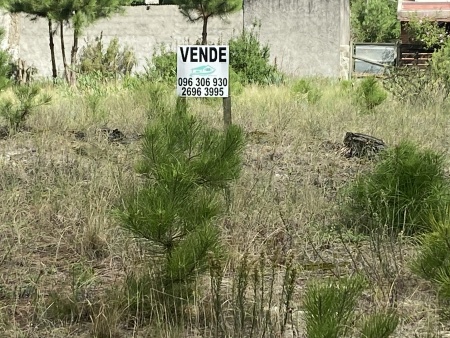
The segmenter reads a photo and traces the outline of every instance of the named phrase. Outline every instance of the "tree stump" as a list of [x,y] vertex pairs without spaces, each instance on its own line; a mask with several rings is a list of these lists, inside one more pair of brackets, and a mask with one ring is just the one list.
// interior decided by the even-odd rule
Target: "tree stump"
[[360,158],[365,157],[372,157],[387,147],[383,140],[374,137],[369,135],[358,133],[347,132],[344,138],[344,145],[349,149],[345,157],[356,157]]

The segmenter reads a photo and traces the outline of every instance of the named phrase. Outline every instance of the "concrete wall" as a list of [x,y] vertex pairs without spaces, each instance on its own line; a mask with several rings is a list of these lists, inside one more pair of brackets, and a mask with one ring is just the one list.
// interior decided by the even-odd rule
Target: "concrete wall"
[[[208,40],[216,44],[221,39],[225,44],[231,36],[239,34],[245,26],[249,28],[255,20],[261,22],[260,39],[271,46],[271,60],[287,73],[301,76],[318,75],[337,77],[345,75],[345,50],[349,50],[350,33],[348,0],[245,0],[243,11],[233,14],[225,21],[215,18],[209,21]],[[86,29],[81,46],[103,33],[103,37],[106,44],[114,37],[118,37],[121,44],[131,46],[138,57],[137,71],[142,71],[146,62],[161,42],[174,50],[177,44],[195,43],[201,36],[201,22],[189,23],[179,12],[177,6],[140,6],[127,8],[125,14],[101,20]],[[2,45],[9,47],[15,57],[25,60],[27,64],[37,68],[40,75],[51,76],[50,54],[48,44],[48,28],[46,20],[40,19],[32,21],[23,14],[15,15],[6,14],[0,17],[0,24],[6,29],[7,37]],[[58,71],[62,71],[59,41],[59,36],[55,36],[55,45]],[[69,56],[73,37],[69,27],[65,31],[66,51]]]
[[261,39],[270,44],[273,58],[276,58],[276,62],[282,69],[291,74],[310,75],[337,76],[341,73],[340,56],[341,45],[349,43],[350,30],[347,24],[349,12],[344,5],[349,1],[337,0],[247,0],[245,4],[244,15],[245,26],[249,26],[256,20],[261,22]]

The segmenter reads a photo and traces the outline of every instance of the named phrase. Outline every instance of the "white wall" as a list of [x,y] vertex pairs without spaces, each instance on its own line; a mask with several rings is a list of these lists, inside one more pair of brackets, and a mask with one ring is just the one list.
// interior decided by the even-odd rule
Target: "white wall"
[[[245,0],[244,10],[231,15],[226,21],[214,18],[208,24],[208,40],[214,44],[220,40],[227,42],[231,36],[240,34],[244,26],[249,27],[258,19],[261,23],[260,39],[271,47],[271,61],[281,67],[286,73],[298,75],[320,75],[338,77],[342,72],[342,45],[348,45],[350,37],[348,0]],[[202,27],[200,22],[194,23],[188,22],[180,13],[177,6],[163,5],[128,7],[124,15],[116,15],[109,19],[102,19],[86,29],[81,46],[88,40],[92,40],[103,32],[103,40],[107,43],[114,37],[118,37],[121,44],[131,46],[134,50],[138,59],[137,71],[141,71],[159,44],[163,43],[175,50],[177,44],[192,43],[201,38]],[[24,15],[5,15],[0,18],[0,25],[4,26],[7,32],[6,43],[15,56],[25,60],[27,64],[36,67],[41,75],[51,76],[51,68],[47,21],[43,19],[32,21]],[[54,37],[58,71],[62,72],[62,67],[59,36]],[[69,56],[73,37],[69,27],[65,31],[66,52]]]

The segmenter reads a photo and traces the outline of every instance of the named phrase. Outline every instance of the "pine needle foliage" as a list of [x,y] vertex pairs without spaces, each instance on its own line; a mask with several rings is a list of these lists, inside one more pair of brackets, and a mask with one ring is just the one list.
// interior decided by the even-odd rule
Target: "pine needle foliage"
[[372,314],[366,317],[362,325],[361,332],[361,338],[387,338],[391,336],[395,331],[398,325],[399,321],[399,317],[397,313],[393,311],[386,311]]
[[[437,290],[441,299],[448,302],[450,299],[450,221],[448,220],[436,221],[432,221],[432,231],[423,235],[419,239],[420,245],[418,249],[418,254],[412,264],[412,270],[421,277],[433,283]],[[447,212],[447,218],[450,213]]]
[[143,143],[143,157],[137,169],[144,179],[142,186],[124,198],[124,208],[120,214],[123,226],[137,237],[143,239],[153,259],[152,268],[156,283],[153,287],[159,289],[166,295],[182,298],[189,293],[187,290],[196,277],[206,271],[211,257],[220,258],[223,252],[220,242],[218,229],[213,225],[213,220],[223,212],[225,203],[222,194],[229,183],[240,175],[244,139],[242,129],[232,124],[225,132],[208,127],[204,122],[182,110],[177,110],[166,115],[157,117],[147,128]]
[[442,211],[450,204],[450,186],[445,174],[445,156],[431,149],[421,149],[416,145],[408,141],[403,141],[398,145],[387,150],[380,154],[379,160],[372,172],[361,174],[349,187],[347,191],[347,203],[345,209],[343,222],[351,227],[355,227],[362,232],[370,232],[386,225],[392,234],[397,234],[403,231],[407,235],[413,235],[425,232],[430,230],[429,220],[431,216],[440,219]]
[[353,277],[327,283],[314,283],[308,287],[304,300],[304,305],[306,316],[306,329],[308,338],[330,338],[349,337],[349,325],[353,318],[356,304],[365,287],[365,281],[360,277]]

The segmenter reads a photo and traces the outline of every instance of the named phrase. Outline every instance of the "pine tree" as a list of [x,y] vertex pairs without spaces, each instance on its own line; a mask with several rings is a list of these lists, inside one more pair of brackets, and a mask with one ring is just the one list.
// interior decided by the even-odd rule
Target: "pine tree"
[[181,111],[158,118],[147,130],[144,137],[143,156],[138,171],[146,179],[142,186],[135,192],[125,196],[120,216],[124,228],[145,241],[153,256],[152,267],[157,271],[152,271],[156,276],[153,288],[159,289],[163,294],[182,298],[197,275],[205,271],[208,266],[208,257],[220,257],[221,251],[218,228],[213,225],[213,219],[224,211],[224,200],[221,194],[231,181],[237,178],[240,172],[243,143],[243,133],[240,127],[231,126],[224,132],[210,128],[201,121]]
[[54,36],[55,32],[53,28],[53,21],[48,15],[50,2],[47,0],[11,0],[7,5],[8,11],[12,13],[25,13],[31,16],[31,20],[35,20],[38,18],[47,18],[48,23],[49,37],[49,45],[51,57],[52,69],[52,76],[55,80],[57,77],[56,61],[54,47]]
[[[48,19],[50,47],[52,58],[52,69],[53,77],[57,77],[53,38],[54,34],[53,25],[53,21],[59,24],[61,48],[65,77],[68,83],[75,84],[76,79],[74,70],[76,65],[79,39],[84,28],[93,23],[99,19],[109,17],[113,14],[123,12],[123,7],[131,3],[131,0],[11,0],[6,7],[10,12],[22,12],[31,15],[34,20],[39,17]],[[71,50],[70,68],[67,60],[65,51],[64,32],[64,27],[67,23],[71,23],[73,27],[74,33],[73,44]]]
[[223,18],[227,15],[237,11],[242,8],[242,0],[174,0],[174,3],[178,5],[182,14],[190,20],[188,21],[195,22],[201,20],[203,21],[202,38],[202,45],[207,45],[207,30],[209,17],[218,17]]

